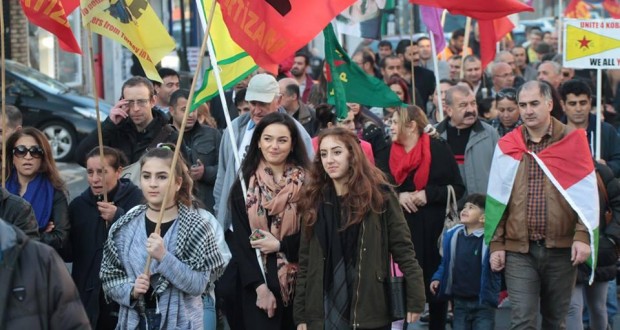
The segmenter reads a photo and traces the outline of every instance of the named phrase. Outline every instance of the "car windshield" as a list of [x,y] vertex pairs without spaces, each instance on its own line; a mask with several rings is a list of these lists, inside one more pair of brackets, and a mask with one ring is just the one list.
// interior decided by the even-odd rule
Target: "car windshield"
[[53,94],[63,94],[69,92],[70,88],[62,83],[38,71],[13,61],[6,60],[6,69],[9,71],[48,93]]

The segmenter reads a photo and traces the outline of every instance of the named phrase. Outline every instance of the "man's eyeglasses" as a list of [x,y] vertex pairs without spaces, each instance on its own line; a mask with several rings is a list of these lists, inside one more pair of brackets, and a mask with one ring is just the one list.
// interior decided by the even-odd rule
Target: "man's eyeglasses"
[[499,101],[505,98],[510,100],[512,101],[516,101],[516,92],[514,89],[510,88],[506,88],[499,91],[496,95],[496,101]]
[[136,100],[124,100],[127,102],[126,105],[127,107],[132,108],[136,105],[139,107],[145,107],[149,104],[149,100],[147,99],[140,99]]
[[19,145],[13,148],[13,154],[14,156],[20,158],[24,158],[29,152],[31,156],[32,157],[38,159],[42,158],[44,154],[44,153],[43,149],[39,146],[33,146],[29,148],[23,145]]

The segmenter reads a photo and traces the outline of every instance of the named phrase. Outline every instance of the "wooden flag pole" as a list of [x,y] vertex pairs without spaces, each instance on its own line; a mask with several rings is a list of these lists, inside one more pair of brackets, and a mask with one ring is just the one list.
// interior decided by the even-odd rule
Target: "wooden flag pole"
[[[102,169],[103,197],[103,201],[108,204],[108,189],[105,178],[106,175],[105,170],[105,161],[103,149],[103,142],[100,111],[95,70],[94,53],[92,35],[93,33],[90,29],[90,25],[89,23],[87,36],[90,60],[91,68],[92,87],[92,91],[95,103],[96,114],[96,118],[98,141],[99,148],[100,164]],[[108,226],[108,222],[106,220],[106,227]]]
[[466,22],[465,29],[464,42],[462,50],[461,66],[460,71],[460,79],[464,79],[464,65],[465,57],[467,56],[467,52],[469,41],[470,34],[471,30],[471,17],[467,17]]
[[[412,96],[412,104],[416,106],[416,96],[415,98],[416,92],[415,82],[414,63],[412,59],[411,62],[411,72]],[[410,47],[413,47],[414,27],[414,6],[415,5],[411,4],[410,13]],[[405,50],[405,55],[407,52],[407,50]]]
[[[443,26],[444,28],[447,12],[448,11],[444,9],[442,12],[441,23],[442,31],[443,33]],[[445,49],[446,48],[448,47],[447,44],[443,51],[441,52],[442,60],[447,61]]]
[[[170,199],[169,192],[170,191],[174,181],[176,164],[178,163],[185,130],[188,117],[190,112],[190,107],[184,113],[183,119],[181,125],[176,143],[175,149],[168,176],[169,179],[168,186],[164,194],[162,204],[154,232],[159,234],[161,225],[165,211],[165,207]],[[216,1],[213,1],[210,11],[206,29],[199,54],[204,54],[206,50],[207,42],[215,10]],[[192,81],[188,102],[193,100],[194,93],[197,82],[199,72],[202,70],[202,61],[198,61]],[[148,254],[144,270],[144,274],[148,276],[150,275],[150,265],[153,258]]]
[[2,132],[2,162],[1,166],[2,174],[2,188],[6,187],[6,137],[7,126],[6,105],[6,82],[5,41],[4,14],[4,2],[0,4],[0,61],[2,66],[0,75],[1,83],[1,94]]

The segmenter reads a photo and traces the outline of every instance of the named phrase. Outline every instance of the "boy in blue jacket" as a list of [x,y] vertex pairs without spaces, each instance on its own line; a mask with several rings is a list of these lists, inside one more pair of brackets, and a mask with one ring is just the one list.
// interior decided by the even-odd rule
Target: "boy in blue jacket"
[[442,245],[443,251],[442,262],[433,276],[429,290],[440,298],[453,299],[453,311],[454,315],[453,330],[469,329],[484,330],[494,330],[495,310],[497,306],[501,282],[501,274],[492,272],[490,267],[488,246],[484,245],[484,219],[485,195],[479,194],[471,194],[467,198],[463,209],[460,214],[460,223],[444,233]]

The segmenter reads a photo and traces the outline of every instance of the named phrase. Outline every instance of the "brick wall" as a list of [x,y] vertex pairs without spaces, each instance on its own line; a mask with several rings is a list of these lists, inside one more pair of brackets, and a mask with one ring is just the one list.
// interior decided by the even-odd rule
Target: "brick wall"
[[10,54],[7,53],[7,58],[9,58],[24,64],[28,65],[29,53],[28,22],[19,2],[19,0],[9,0],[7,1],[3,0],[4,6],[4,11],[8,7],[10,17],[8,22],[4,22],[10,30]]

